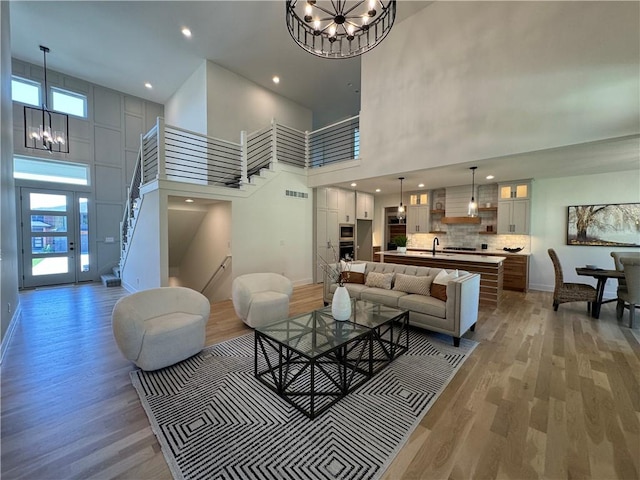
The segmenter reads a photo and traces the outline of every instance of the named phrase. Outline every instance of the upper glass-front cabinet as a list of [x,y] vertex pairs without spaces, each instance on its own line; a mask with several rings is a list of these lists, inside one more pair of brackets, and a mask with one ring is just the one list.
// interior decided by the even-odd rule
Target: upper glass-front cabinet
[[499,200],[514,199],[522,199],[529,198],[529,183],[521,182],[510,184],[501,184],[499,190]]
[[411,194],[410,197],[410,205],[427,205],[428,203],[428,194],[426,193],[423,193],[419,194]]

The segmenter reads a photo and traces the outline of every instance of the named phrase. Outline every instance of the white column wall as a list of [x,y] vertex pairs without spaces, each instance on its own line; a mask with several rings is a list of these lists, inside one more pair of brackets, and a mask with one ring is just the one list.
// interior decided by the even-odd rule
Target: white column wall
[[[291,172],[284,171],[285,167],[281,166],[282,171],[272,177],[253,194],[249,198],[233,200],[232,209],[232,235],[233,273],[234,277],[245,273],[260,272],[273,272],[282,274],[298,285],[312,283],[313,206],[312,190],[306,186],[306,174],[304,170],[291,168]],[[285,190],[291,190],[308,194],[308,198],[298,198],[285,196]]]
[[185,82],[171,97],[165,104],[165,123],[174,126],[193,131],[202,134],[207,134],[207,91],[206,87],[207,81],[207,61],[203,61],[200,65]]
[[254,132],[268,126],[274,117],[278,123],[304,131],[312,129],[312,111],[296,103],[258,85],[210,61],[207,61],[207,132],[209,136],[235,142],[240,141],[240,131]]
[[[637,66],[640,49],[638,38],[639,3],[634,2],[434,2],[413,16],[398,24],[381,44],[362,57],[361,156],[362,166],[354,178],[396,173],[401,160],[403,172],[586,142],[638,133],[640,129],[637,112],[640,93]],[[585,96],[583,92],[592,90],[597,85],[612,86],[596,95]],[[558,105],[563,105],[564,115],[556,115]]]

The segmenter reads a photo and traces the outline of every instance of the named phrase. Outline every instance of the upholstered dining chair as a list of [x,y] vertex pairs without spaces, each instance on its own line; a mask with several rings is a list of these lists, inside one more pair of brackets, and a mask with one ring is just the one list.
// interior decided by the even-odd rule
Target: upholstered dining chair
[[588,302],[587,308],[590,313],[592,308],[597,298],[597,290],[591,285],[580,283],[570,283],[564,282],[562,268],[558,256],[554,249],[550,248],[548,252],[554,267],[555,277],[555,286],[553,296],[553,303],[554,311],[557,311],[559,304],[563,303],[584,301]]
[[622,318],[622,314],[625,307],[629,309],[629,327],[633,328],[636,306],[640,304],[640,258],[636,257],[631,257],[623,256],[619,259],[622,264],[626,282],[626,289],[618,292],[618,298],[624,302],[624,306],[622,312],[617,309],[617,315],[618,319]]
[[[615,251],[610,253],[614,260],[615,269],[620,272],[624,271],[624,268],[620,260],[621,257],[637,258],[640,259],[640,252],[635,252]],[[625,306],[625,302],[620,297],[620,292],[627,290],[626,282],[626,278],[618,279],[618,288],[617,293],[618,299],[616,309],[617,316],[620,320],[623,314]]]

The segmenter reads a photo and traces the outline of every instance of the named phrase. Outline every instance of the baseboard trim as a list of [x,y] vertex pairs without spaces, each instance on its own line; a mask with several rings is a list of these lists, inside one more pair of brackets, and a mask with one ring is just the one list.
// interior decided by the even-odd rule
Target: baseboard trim
[[16,328],[20,320],[21,316],[21,304],[18,304],[18,306],[16,309],[5,334],[2,340],[0,348],[0,364],[3,364],[5,354],[9,346]]

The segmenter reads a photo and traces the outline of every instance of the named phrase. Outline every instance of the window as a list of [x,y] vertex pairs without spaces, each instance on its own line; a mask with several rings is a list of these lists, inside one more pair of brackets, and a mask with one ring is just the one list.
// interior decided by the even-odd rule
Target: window
[[80,117],[87,118],[87,97],[84,95],[72,92],[55,87],[51,87],[52,102],[51,109],[60,112]]
[[360,152],[360,138],[359,127],[354,128],[354,153],[353,158],[355,159],[359,158]]
[[12,76],[12,100],[37,107],[41,106],[40,97],[41,99],[41,87],[40,83],[14,76]]
[[89,185],[89,166],[84,164],[41,159],[15,156],[14,159],[14,179],[34,180],[38,181],[80,185]]

